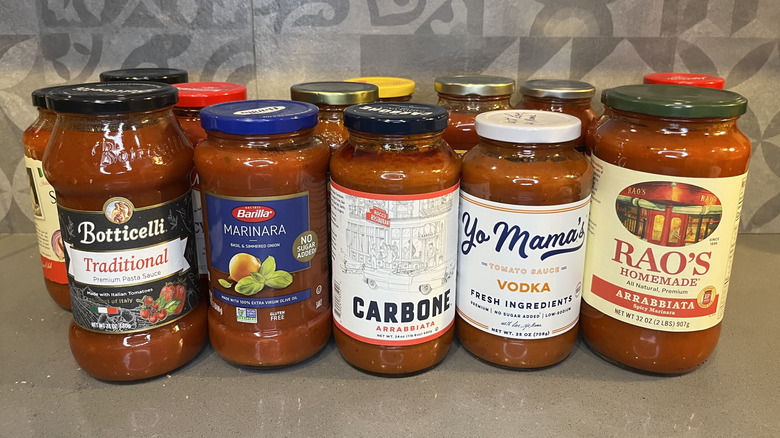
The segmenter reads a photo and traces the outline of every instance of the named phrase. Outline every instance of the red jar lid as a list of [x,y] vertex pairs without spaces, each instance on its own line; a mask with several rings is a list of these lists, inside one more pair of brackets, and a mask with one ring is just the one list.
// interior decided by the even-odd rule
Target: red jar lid
[[724,89],[725,79],[717,76],[691,73],[679,73],[667,72],[665,73],[658,73],[648,74],[644,76],[643,84],[658,84],[681,85],[693,86],[709,88]]
[[247,96],[247,91],[245,86],[239,84],[223,82],[192,82],[175,84],[173,85],[179,89],[178,102],[175,107],[200,108],[219,103],[246,100]]

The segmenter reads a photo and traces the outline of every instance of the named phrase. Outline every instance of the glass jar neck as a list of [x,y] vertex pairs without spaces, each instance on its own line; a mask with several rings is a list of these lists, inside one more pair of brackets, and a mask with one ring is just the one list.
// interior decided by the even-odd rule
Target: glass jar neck
[[472,94],[468,95],[455,95],[442,93],[438,93],[438,105],[450,110],[459,110],[486,111],[504,109],[510,109],[510,99],[511,95],[485,96]]
[[549,154],[564,151],[568,149],[574,150],[578,143],[576,139],[568,142],[556,143],[517,143],[501,141],[480,137],[480,144],[482,147],[509,150],[519,154],[528,155]]
[[690,118],[668,117],[657,116],[631,112],[605,107],[605,115],[614,120],[624,123],[644,126],[651,129],[662,130],[669,132],[679,130],[679,127],[684,127],[689,130],[695,130],[699,131],[704,130],[710,131],[715,130],[726,130],[736,126],[738,117],[724,118]]
[[356,149],[360,149],[400,153],[409,152],[417,152],[437,147],[441,145],[443,135],[443,131],[439,131],[419,134],[401,135],[372,134],[351,130],[349,130],[349,143]]
[[218,131],[206,131],[209,143],[217,147],[236,148],[253,148],[283,150],[299,148],[311,145],[314,128],[311,128],[287,133],[257,135],[235,134],[230,134]]
[[345,109],[352,105],[337,105],[317,104],[319,111],[319,120],[339,120],[343,119],[343,113]]
[[200,112],[202,108],[196,107],[174,107],[173,112],[177,117],[192,118],[200,118]]
[[34,127],[41,130],[52,130],[56,120],[56,114],[52,111],[45,108],[38,108],[38,116],[32,125]]
[[525,95],[522,95],[522,100],[530,103],[543,104],[555,105],[562,106],[571,106],[590,107],[591,102],[591,98],[571,98],[567,99],[552,97],[537,97]]
[[155,125],[165,122],[170,123],[176,123],[172,111],[171,106],[152,111],[111,114],[89,114],[67,113],[58,113],[56,121],[57,128],[74,131],[91,132],[112,132],[132,130]]

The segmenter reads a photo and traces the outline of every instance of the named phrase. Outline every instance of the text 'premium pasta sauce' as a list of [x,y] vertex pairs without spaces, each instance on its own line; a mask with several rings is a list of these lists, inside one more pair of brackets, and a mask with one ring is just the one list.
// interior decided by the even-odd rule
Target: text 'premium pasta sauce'
[[166,84],[113,82],[77,85],[59,88],[46,95],[47,106],[58,115],[44,159],[44,173],[55,189],[65,252],[73,315],[70,331],[70,349],[81,368],[94,377],[107,380],[135,380],[157,376],[184,365],[199,352],[206,339],[206,306],[199,293],[190,190],[190,177],[193,168],[192,151],[172,113],[177,94],[176,88]]
[[311,357],[327,343],[331,332],[330,288],[327,222],[327,167],[329,152],[326,144],[313,140],[313,130],[317,122],[317,108],[313,104],[281,100],[257,100],[214,105],[201,110],[201,121],[209,137],[195,149],[195,160],[202,191],[210,283],[209,336],[214,349],[226,360],[239,365],[257,367],[273,367],[293,364]]
[[528,110],[508,110],[484,113],[476,116],[476,126],[481,142],[464,156],[461,177],[458,262],[457,329],[459,338],[464,347],[474,355],[493,364],[514,368],[539,368],[560,362],[568,356],[577,338],[577,322],[579,317],[592,170],[586,158],[574,149],[580,133],[580,122],[574,115]]
[[447,112],[443,107],[410,103],[376,103],[352,106],[345,111],[344,122],[350,133],[348,141],[335,151],[331,159],[331,215],[335,338],[342,356],[351,364],[370,373],[386,375],[404,375],[422,371],[439,363],[448,352],[454,333],[457,226],[457,195],[460,161],[456,154],[442,139],[442,132],[447,125]]
[[750,142],[736,127],[737,118],[746,111],[747,101],[738,94],[716,89],[670,85],[629,85],[604,91],[603,100],[610,113],[594,133],[593,154],[594,182],[581,320],[581,329],[585,340],[594,350],[608,359],[629,368],[654,373],[673,374],[691,371],[706,361],[717,345],[724,311],[751,148]]

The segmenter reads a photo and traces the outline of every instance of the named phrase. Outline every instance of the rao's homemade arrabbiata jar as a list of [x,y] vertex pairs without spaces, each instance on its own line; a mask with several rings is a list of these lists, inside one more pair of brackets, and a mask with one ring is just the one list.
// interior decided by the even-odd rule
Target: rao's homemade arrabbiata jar
[[214,105],[201,110],[201,121],[209,137],[195,149],[195,162],[200,179],[203,201],[210,283],[209,336],[214,349],[226,360],[239,365],[257,367],[283,366],[299,362],[312,356],[324,346],[331,334],[330,282],[328,249],[329,243],[326,208],[328,148],[323,143],[314,141],[312,136],[317,120],[317,109],[313,104],[281,100],[257,100]]
[[419,372],[438,364],[448,352],[454,333],[457,226],[457,201],[460,161],[456,154],[442,139],[442,132],[447,125],[447,111],[439,106],[409,103],[375,103],[352,106],[345,111],[344,122],[350,133],[348,141],[335,151],[331,159],[331,215],[335,338],[342,356],[355,367],[376,374],[401,375]]
[[725,306],[751,147],[749,140],[737,129],[737,118],[746,112],[747,100],[735,93],[716,89],[670,85],[629,85],[606,90],[602,98],[610,114],[594,133],[593,154],[594,182],[581,320],[581,330],[588,344],[607,359],[630,368],[652,373],[673,374],[693,370],[707,360],[718,342]]
[[106,380],[138,380],[166,373],[186,363],[199,352],[206,339],[206,304],[199,294],[191,199],[192,151],[171,111],[178,91],[170,85],[147,82],[112,82],[77,85],[59,88],[46,95],[47,106],[58,115],[44,158],[44,174],[55,190],[65,252],[73,315],[70,331],[70,348],[80,367],[94,377]]
[[494,364],[514,368],[538,368],[558,363],[568,356],[577,338],[577,324],[579,316],[592,171],[587,159],[573,148],[580,134],[580,120],[571,115],[534,110],[509,110],[483,113],[476,117],[476,128],[481,142],[463,157],[461,180],[458,259],[457,324],[458,337],[465,348],[477,357]]

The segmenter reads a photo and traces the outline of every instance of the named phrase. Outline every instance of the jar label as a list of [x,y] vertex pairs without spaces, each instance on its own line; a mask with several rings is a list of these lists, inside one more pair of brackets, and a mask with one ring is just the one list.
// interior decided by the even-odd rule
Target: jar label
[[42,162],[29,157],[25,157],[26,168],[31,195],[33,215],[44,277],[53,282],[64,284],[68,282],[65,263],[65,251],[61,234],[59,221],[57,213],[57,206],[54,188],[50,185],[43,173]]
[[353,338],[370,344],[407,346],[427,342],[444,334],[453,324],[455,312],[455,275],[457,260],[457,185],[437,192],[411,195],[386,195],[362,192],[346,188],[331,181],[331,227],[332,237],[334,322],[343,331]]
[[589,229],[583,299],[601,312],[621,321],[640,327],[671,332],[685,332],[702,330],[715,326],[723,317],[747,174],[722,178],[696,178],[660,175],[627,169],[608,163],[594,156],[592,160],[594,169],[593,204]]
[[203,277],[208,276],[208,270],[204,227],[203,218],[203,211],[200,187],[198,175],[193,171],[194,181],[192,187],[192,194],[193,216],[195,235],[196,249],[198,269],[199,274]]
[[277,322],[285,319],[285,306],[302,303],[313,299],[312,306],[320,311],[326,311],[329,304],[323,294],[323,285],[316,285],[314,291],[310,288],[301,289],[299,284],[293,285],[293,274],[308,269],[312,260],[320,247],[318,235],[310,227],[309,192],[270,197],[229,197],[206,192],[205,196],[211,268],[215,274],[211,279],[211,306],[226,318],[225,304],[235,307],[235,320],[244,323],[260,323],[257,309],[266,309],[260,316],[269,318],[264,322]]
[[459,235],[457,312],[466,322],[483,331],[498,336],[517,339],[539,339],[557,336],[575,327],[579,316],[585,253],[586,230],[590,197],[573,203],[543,206],[514,205],[495,202],[473,196],[461,190]]
[[62,228],[74,321],[85,329],[98,332],[121,333],[143,331],[178,320],[197,305],[199,297],[192,212],[191,194],[188,192],[180,198],[160,204],[137,208],[127,198],[117,197],[107,200],[102,211],[75,210],[58,205],[59,217]]

